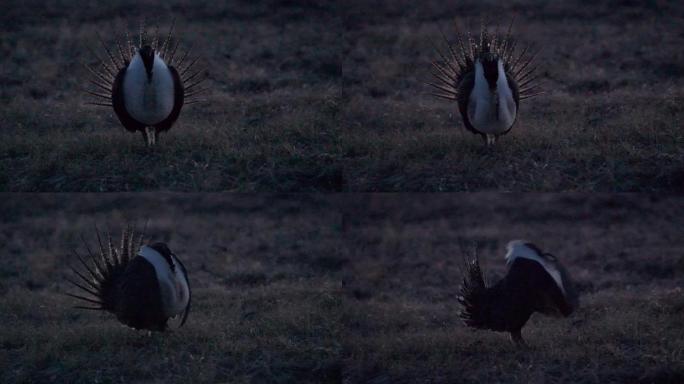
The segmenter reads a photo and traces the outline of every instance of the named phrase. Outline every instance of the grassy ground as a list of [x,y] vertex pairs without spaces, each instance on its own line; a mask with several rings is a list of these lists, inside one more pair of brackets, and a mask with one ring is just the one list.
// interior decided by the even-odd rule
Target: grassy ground
[[[0,235],[3,250],[0,257],[0,383],[126,383],[130,382],[171,383],[205,382],[254,383],[339,383],[341,371],[339,331],[341,304],[339,271],[345,263],[337,253],[339,238],[339,215],[329,199],[313,197],[190,195],[20,195],[4,196],[0,207],[3,213]],[[109,314],[102,315],[71,309],[76,300],[62,294],[74,290],[64,279],[71,274],[64,263],[75,263],[70,247],[85,250],[79,236],[82,232],[93,246],[95,241],[94,224],[115,230],[128,220],[137,219],[141,226],[145,218],[150,218],[148,233],[153,241],[166,241],[188,268],[193,291],[193,309],[184,328],[161,334],[148,335],[122,326]]]
[[[551,2],[534,0],[509,2],[473,1],[377,1],[357,1],[347,5],[343,58],[343,128],[340,139],[345,162],[345,189],[357,191],[465,191],[488,190],[532,191],[684,191],[684,94],[683,35],[680,28],[684,20],[684,3],[647,1],[577,1]],[[442,43],[440,28],[449,38],[455,35],[454,19],[464,31],[469,21],[473,32],[479,32],[479,20],[487,15],[506,24],[515,15],[514,34],[522,41],[543,48],[537,60],[547,94],[521,103],[520,117],[509,135],[504,136],[491,151],[484,148],[481,138],[465,131],[455,104],[430,96],[431,88],[423,83],[431,81],[430,62],[438,57],[432,45]]]
[[[102,3],[22,1],[4,2],[0,22],[2,68],[0,72],[0,191],[129,191],[152,190],[201,191],[324,191],[341,189],[341,166],[336,141],[336,117],[339,109],[340,57],[339,38],[341,26],[331,4],[325,1],[152,1],[136,2],[117,0]],[[175,127],[161,136],[155,151],[146,150],[141,135],[126,133],[111,109],[83,105],[87,71],[79,64],[95,62],[89,48],[102,52],[96,37],[97,31],[113,44],[113,33],[123,33],[126,25],[133,34],[143,16],[166,32],[173,18],[177,19],[178,36],[201,57],[200,66],[207,67],[208,103],[185,106]]]
[[[684,200],[679,197],[535,194],[517,195],[480,193],[432,195],[262,196],[257,197],[203,194],[7,195],[0,207],[4,214],[0,230],[0,324],[0,382],[186,382],[190,376],[201,382],[260,383],[545,383],[680,383],[684,377],[684,293],[684,240],[681,235]],[[75,261],[70,248],[84,249],[78,236],[82,233],[94,243],[93,225],[115,229],[128,220],[150,218],[150,241],[166,241],[187,265],[194,291],[193,308],[185,328],[151,336],[122,326],[111,316],[73,310],[74,300],[62,294],[72,289],[65,279],[70,273],[65,263]],[[467,329],[459,322],[456,296],[460,282],[461,246],[477,246],[483,267],[491,281],[504,275],[503,246],[513,238],[525,238],[558,255],[575,279],[581,294],[581,307],[567,320],[534,315],[522,332],[531,348],[516,350],[505,334]]]
[[[349,1],[342,8],[327,0],[287,1],[166,2],[163,6],[149,0],[141,5],[119,0],[104,4],[67,2],[10,1],[0,16],[2,68],[0,72],[0,191],[130,191],[153,190],[198,191],[469,191],[482,190],[537,191],[684,191],[683,74],[683,36],[679,31],[684,19],[684,6],[676,2],[582,1],[555,3],[533,0],[496,4],[492,2],[392,1]],[[139,135],[126,134],[111,110],[83,106],[82,88],[86,72],[78,63],[94,60],[87,48],[97,47],[96,30],[107,36],[126,25],[133,31],[141,16],[160,23],[163,31],[176,16],[180,34],[201,55],[212,91],[206,104],[187,106],[174,129],[161,137],[157,150],[148,152]],[[480,138],[465,132],[454,104],[429,96],[430,61],[437,57],[433,45],[440,42],[440,28],[452,37],[454,18],[463,26],[469,19],[475,31],[481,17],[492,14],[506,21],[516,16],[514,31],[519,40],[544,48],[538,58],[546,94],[522,103],[517,126],[490,151],[484,148]]]
[[[681,235],[684,213],[684,199],[631,195],[610,196],[558,195],[447,194],[420,198],[413,195],[373,195],[362,201],[349,202],[345,223],[346,237],[354,239],[346,250],[353,262],[343,278],[347,302],[344,314],[344,376],[347,383],[678,383],[684,382],[684,292],[684,239]],[[459,321],[456,297],[460,283],[461,241],[466,249],[477,244],[481,262],[489,278],[495,281],[505,273],[504,249],[506,242],[516,238],[528,239],[558,256],[576,280],[581,294],[579,310],[565,320],[534,315],[522,332],[531,348],[519,351],[510,342],[507,334],[467,329]]]

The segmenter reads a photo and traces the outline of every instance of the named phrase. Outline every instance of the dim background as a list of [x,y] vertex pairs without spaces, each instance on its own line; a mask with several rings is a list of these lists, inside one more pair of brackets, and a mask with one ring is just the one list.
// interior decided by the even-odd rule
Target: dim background
[[[0,209],[3,213],[0,232],[0,383],[49,383],[138,382],[161,383],[212,382],[248,383],[253,382],[294,382],[309,383],[334,382],[341,372],[338,327],[341,308],[339,273],[345,262],[337,252],[340,240],[339,215],[332,202],[322,197],[234,196],[216,194],[184,195],[137,194],[53,194],[4,196]],[[191,311],[184,327],[150,335],[122,326],[112,314],[72,309],[79,301],[63,294],[79,290],[66,282],[66,277],[76,278],[67,265],[79,266],[72,249],[87,254],[81,235],[96,249],[95,224],[102,230],[111,230],[117,242],[120,230],[129,222],[142,227],[148,218],[147,242],[165,241],[187,268],[193,294]]]
[[[364,0],[347,2],[343,56],[343,119],[339,142],[345,155],[345,189],[356,191],[502,191],[684,191],[684,93],[684,2],[611,0],[607,1],[519,1],[454,1]],[[512,33],[520,46],[528,43],[541,50],[536,59],[544,95],[521,101],[517,124],[491,148],[485,148],[482,138],[466,131],[455,103],[432,96],[431,62],[439,58],[435,48],[447,50],[441,32],[453,42],[457,23],[461,32],[479,33],[482,19],[503,31],[514,18]]]
[[[355,304],[344,314],[346,383],[681,383],[684,379],[684,285],[684,236],[684,202],[683,198],[640,195],[542,194],[463,194],[415,195],[370,195],[366,201],[354,201],[348,208],[345,223],[349,257],[353,262],[343,278],[345,297]],[[521,332],[530,348],[521,350],[511,343],[509,334],[466,328],[459,319],[457,297],[462,278],[463,263],[477,251],[484,273],[492,284],[506,274],[505,249],[508,240],[525,239],[558,257],[574,279],[580,294],[580,308],[568,318],[550,318],[535,313]]]
[[[144,190],[269,192],[274,191],[328,191],[341,189],[341,166],[336,141],[336,116],[339,106],[341,18],[334,12],[333,4],[326,1],[122,1],[10,1],[2,1],[0,16],[0,102],[0,191],[140,191]],[[196,67],[206,69],[207,103],[185,105],[177,122],[168,132],[162,133],[153,151],[145,147],[141,134],[126,132],[111,108],[86,105],[89,71],[82,64],[97,65],[94,52],[104,58],[107,54],[97,38],[98,32],[111,50],[127,29],[134,38],[143,19],[151,37],[157,25],[163,37],[176,19],[175,37],[180,39],[179,54],[192,46],[191,57],[200,57]]]

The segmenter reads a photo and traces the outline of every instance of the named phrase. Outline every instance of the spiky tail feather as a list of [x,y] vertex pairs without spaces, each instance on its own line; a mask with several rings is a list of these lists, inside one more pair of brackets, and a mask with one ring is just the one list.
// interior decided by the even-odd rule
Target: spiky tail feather
[[83,64],[90,74],[88,81],[94,88],[84,90],[88,97],[85,104],[99,106],[112,107],[112,98],[113,84],[117,74],[121,69],[127,67],[137,51],[144,45],[150,44],[160,55],[169,67],[175,66],[178,72],[185,92],[185,99],[184,104],[192,104],[206,102],[204,97],[209,90],[204,84],[206,77],[206,68],[195,68],[200,56],[190,59],[191,47],[177,57],[176,53],[180,44],[180,39],[173,39],[173,34],[175,27],[175,20],[174,18],[165,39],[160,39],[158,26],[156,26],[154,36],[150,43],[144,20],[141,21],[139,31],[138,46],[133,42],[127,28],[123,43],[119,36],[114,36],[115,47],[109,48],[98,32],[97,37],[106,54],[103,58],[91,49],[91,53],[98,62],[95,66]]
[[136,256],[136,249],[142,245],[146,230],[137,235],[134,227],[129,224],[122,231],[120,246],[115,246],[111,234],[102,232],[95,226],[98,243],[98,249],[94,253],[85,239],[81,236],[86,248],[90,260],[90,264],[75,250],[73,251],[83,268],[83,272],[70,265],[71,270],[79,278],[75,279],[67,278],[69,282],[80,290],[79,294],[66,293],[66,295],[80,300],[91,306],[79,305],[73,307],[88,310],[113,311],[116,303],[114,299],[118,280],[130,261]]
[[544,93],[539,82],[539,78],[536,74],[538,68],[533,63],[539,51],[531,52],[531,45],[526,45],[518,49],[518,43],[511,33],[513,21],[512,19],[505,34],[499,34],[497,25],[495,32],[491,33],[486,22],[482,21],[479,39],[473,36],[469,32],[461,33],[457,27],[455,43],[450,42],[442,32],[442,37],[446,46],[445,52],[435,46],[439,59],[432,62],[431,73],[438,82],[428,84],[434,88],[434,96],[450,100],[457,100],[459,96],[458,91],[459,85],[467,73],[474,71],[475,61],[484,55],[495,55],[503,60],[506,73],[517,83],[520,100],[533,97]]
[[487,288],[483,273],[479,263],[479,259],[475,258],[467,263],[464,278],[459,292],[458,301],[462,307],[459,316],[466,325],[472,327],[481,328],[485,326],[480,312],[481,304]]

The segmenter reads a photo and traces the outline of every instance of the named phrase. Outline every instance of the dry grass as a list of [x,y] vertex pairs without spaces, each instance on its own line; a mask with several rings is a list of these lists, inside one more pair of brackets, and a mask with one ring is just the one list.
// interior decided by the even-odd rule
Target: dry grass
[[[330,4],[323,1],[209,1],[133,2],[121,0],[98,3],[17,1],[5,2],[0,20],[2,67],[0,71],[0,118],[3,122],[0,138],[0,191],[128,191],[151,190],[204,191],[321,191],[341,189],[341,173],[335,137],[335,117],[339,108],[339,23]],[[141,135],[125,132],[111,109],[83,105],[87,71],[79,63],[95,63],[89,48],[101,50],[95,34],[99,31],[111,44],[114,38],[106,38],[126,27],[134,33],[142,16],[166,30],[174,17],[185,48],[192,44],[194,52],[201,56],[200,66],[206,66],[210,93],[207,104],[185,106],[178,122],[169,132],[162,135],[155,151],[146,150]]]
[[[345,159],[345,188],[354,191],[470,191],[493,190],[526,191],[684,191],[683,74],[683,54],[684,36],[679,32],[684,21],[684,7],[680,3],[619,1],[597,2],[577,1],[555,2],[529,1],[501,2],[463,1],[455,2],[425,1],[418,5],[408,1],[380,1],[356,1],[345,21],[346,33],[343,66],[343,128],[340,141]],[[491,150],[484,148],[481,138],[465,131],[455,104],[428,95],[432,89],[424,84],[431,80],[430,62],[439,57],[432,46],[442,44],[440,29],[448,36],[454,35],[453,21],[457,20],[463,31],[469,21],[475,33],[481,18],[488,16],[515,17],[514,33],[521,40],[543,48],[537,59],[547,94],[521,103],[520,117],[512,131]]]
[[[328,199],[311,197],[253,197],[210,195],[20,195],[4,197],[0,240],[4,246],[0,261],[0,383],[33,383],[66,382],[71,383],[118,382],[185,383],[192,377],[193,382],[268,383],[304,383],[339,382],[341,372],[338,327],[341,311],[338,271],[345,262],[335,255],[339,240],[339,215]],[[75,300],[62,294],[74,289],[63,279],[70,273],[64,263],[75,262],[70,247],[84,248],[79,239],[81,232],[94,243],[93,223],[116,230],[128,220],[136,218],[141,226],[145,217],[151,218],[149,232],[152,241],[166,241],[183,260],[188,269],[193,289],[193,309],[184,328],[161,334],[135,331],[121,325],[109,314],[101,315],[72,309]]]
[[[343,278],[347,299],[343,316],[345,335],[344,374],[346,383],[680,383],[684,378],[684,326],[680,320],[684,309],[684,295],[681,283],[684,276],[684,240],[681,235],[684,206],[682,199],[629,195],[610,196],[564,195],[449,194],[419,198],[415,195],[372,196],[365,201],[351,203],[347,210],[346,236],[354,240],[346,251],[353,262]],[[506,271],[503,256],[506,242],[516,238],[528,239],[557,255],[577,280],[581,295],[580,309],[568,319],[556,319],[535,315],[522,331],[531,349],[517,351],[506,334],[468,329],[459,321],[456,297],[460,283],[461,243],[478,245],[480,259],[490,279],[496,281]]]
[[[273,383],[509,383],[680,383],[684,377],[684,296],[681,283],[684,277],[683,200],[678,197],[631,195],[488,194],[300,196],[181,195],[143,194],[100,195],[8,195],[0,206],[3,213],[0,238],[5,250],[0,259],[0,382],[186,382],[189,376],[198,382]],[[115,229],[129,219],[150,217],[152,241],[166,241],[188,266],[194,293],[194,308],[184,329],[150,336],[121,326],[113,317],[71,310],[74,300],[63,295],[70,288],[65,279],[71,246],[80,247],[80,232],[94,241],[93,224]],[[558,255],[578,282],[582,307],[568,319],[552,319],[535,315],[522,331],[531,349],[517,351],[504,334],[467,329],[459,322],[456,295],[460,282],[461,242],[478,245],[482,264],[491,280],[504,274],[503,247],[512,238],[525,238]]]
[[[11,191],[454,191],[504,190],[513,191],[684,191],[683,85],[684,37],[679,31],[684,19],[684,7],[677,2],[627,1],[550,3],[532,0],[499,4],[471,1],[461,2],[349,1],[343,7],[326,0],[201,2],[171,1],[162,6],[149,0],[138,6],[122,0],[84,6],[75,3],[9,2],[0,18],[3,37],[0,52],[5,59],[0,74],[0,190]],[[145,150],[141,137],[124,132],[112,111],[82,106],[81,86],[86,73],[77,63],[93,60],[86,47],[97,47],[96,30],[106,35],[126,24],[132,31],[142,15],[160,23],[163,31],[175,16],[182,35],[202,56],[212,91],[209,103],[185,107],[178,124],[160,139],[159,149]],[[452,20],[476,24],[485,14],[516,16],[515,34],[522,40],[543,48],[538,60],[547,94],[523,103],[516,127],[493,150],[485,150],[479,137],[466,133],[454,105],[428,95],[430,61],[437,57],[432,45],[440,42],[440,29],[453,35]]]

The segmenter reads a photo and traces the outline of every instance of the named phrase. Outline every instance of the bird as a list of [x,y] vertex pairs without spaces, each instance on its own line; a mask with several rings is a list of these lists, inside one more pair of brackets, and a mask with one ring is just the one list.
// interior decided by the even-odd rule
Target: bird
[[458,298],[461,308],[459,316],[466,326],[481,329],[487,329],[500,332],[509,332],[512,340],[515,344],[525,346],[526,344],[521,334],[521,330],[533,313],[538,312],[550,316],[567,317],[578,308],[579,300],[577,292],[568,272],[554,255],[544,252],[534,244],[523,240],[513,240],[507,244],[505,258],[508,269],[506,275],[494,285],[487,284],[477,257],[467,263]]
[[440,98],[456,102],[465,127],[469,132],[479,135],[483,138],[487,147],[493,145],[499,137],[508,133],[512,128],[518,116],[520,101],[544,93],[538,82],[537,67],[532,64],[539,51],[531,53],[530,44],[518,51],[516,39],[511,34],[513,20],[511,20],[507,32],[499,35],[498,27],[491,34],[486,23],[482,22],[479,39],[475,39],[469,32],[463,36],[458,30],[454,45],[442,34],[447,47],[447,54],[435,46],[439,59],[432,61],[431,72],[436,81],[427,83],[436,91],[431,94]]
[[106,54],[103,58],[91,50],[97,61],[96,65],[83,64],[89,73],[88,81],[91,88],[85,89],[88,99],[85,104],[112,108],[125,130],[132,132],[141,132],[146,145],[150,147],[155,146],[160,132],[168,131],[178,119],[183,106],[204,101],[201,97],[208,89],[202,86],[205,80],[203,69],[194,69],[200,57],[189,59],[190,49],[176,55],[180,41],[172,38],[175,25],[174,19],[163,43],[159,36],[159,30],[157,26],[152,40],[148,37],[144,22],[141,22],[137,46],[132,40],[128,31],[123,42],[115,35],[115,47],[110,49],[98,32],[97,36]]
[[102,233],[96,228],[99,249],[93,252],[83,236],[90,263],[74,249],[74,253],[83,268],[70,267],[75,277],[67,277],[67,281],[78,289],[78,293],[66,293],[66,295],[81,300],[74,308],[86,310],[105,311],[114,314],[121,323],[134,329],[152,331],[166,331],[168,319],[181,317],[179,328],[185,324],[191,307],[191,291],[186,268],[176,254],[171,251],[167,244],[160,242],[144,244],[144,231],[139,235],[131,225],[127,225],[122,231],[120,245],[116,246],[110,233]]

